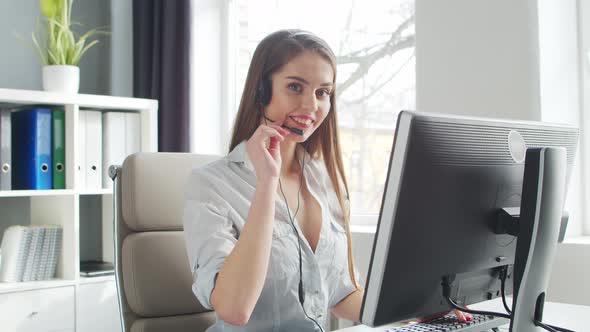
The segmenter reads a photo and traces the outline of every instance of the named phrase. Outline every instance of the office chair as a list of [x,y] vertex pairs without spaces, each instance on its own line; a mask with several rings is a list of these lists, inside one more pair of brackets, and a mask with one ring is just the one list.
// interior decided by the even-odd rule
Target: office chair
[[114,180],[115,254],[116,276],[122,327],[124,332],[149,332],[153,331],[186,332],[196,332],[203,331],[215,321],[214,314],[201,306],[191,290],[192,278],[185,247],[182,218],[186,180],[192,169],[219,158],[215,156],[178,153],[137,153],[126,158],[122,166],[111,166],[109,173]]

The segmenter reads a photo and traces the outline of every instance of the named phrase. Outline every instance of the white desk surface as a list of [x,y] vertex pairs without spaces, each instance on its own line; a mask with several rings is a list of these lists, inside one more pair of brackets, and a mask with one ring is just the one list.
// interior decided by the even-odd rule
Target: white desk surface
[[[588,321],[590,321],[590,306],[577,305],[569,304],[546,302],[544,310],[543,322],[549,324],[565,328],[571,330],[579,332],[590,330]],[[372,332],[383,331],[389,327],[396,327],[401,325],[395,323],[379,327],[373,328],[363,325],[356,326],[337,330],[339,332]],[[501,304],[501,300],[497,299],[491,301],[470,306],[470,308],[482,310],[495,310],[499,312],[504,312],[503,308]],[[511,303],[509,299],[509,304]]]

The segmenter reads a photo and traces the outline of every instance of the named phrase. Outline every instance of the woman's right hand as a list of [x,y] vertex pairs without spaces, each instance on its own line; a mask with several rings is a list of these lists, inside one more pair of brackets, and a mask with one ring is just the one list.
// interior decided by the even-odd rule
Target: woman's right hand
[[283,141],[285,136],[291,133],[287,130],[282,128],[279,123],[268,124],[270,125],[261,124],[246,143],[246,150],[251,161],[255,169],[257,179],[263,181],[277,179],[279,178],[281,167],[280,142]]

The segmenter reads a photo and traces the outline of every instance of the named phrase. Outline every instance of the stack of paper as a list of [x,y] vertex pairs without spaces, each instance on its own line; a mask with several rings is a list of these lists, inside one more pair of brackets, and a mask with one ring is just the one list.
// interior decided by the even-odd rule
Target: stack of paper
[[55,225],[46,225],[42,226],[11,226],[4,233],[1,246],[2,250],[2,259],[0,263],[0,281],[7,282],[33,281],[50,279],[54,277],[62,242],[62,230],[61,226]]

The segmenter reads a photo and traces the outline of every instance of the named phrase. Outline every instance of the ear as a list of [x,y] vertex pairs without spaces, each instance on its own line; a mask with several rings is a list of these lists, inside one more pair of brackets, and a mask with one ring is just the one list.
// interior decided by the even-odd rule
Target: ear
[[270,79],[267,79],[263,78],[257,90],[256,102],[262,104],[260,105],[265,106],[269,104],[271,99],[272,93],[272,83]]

